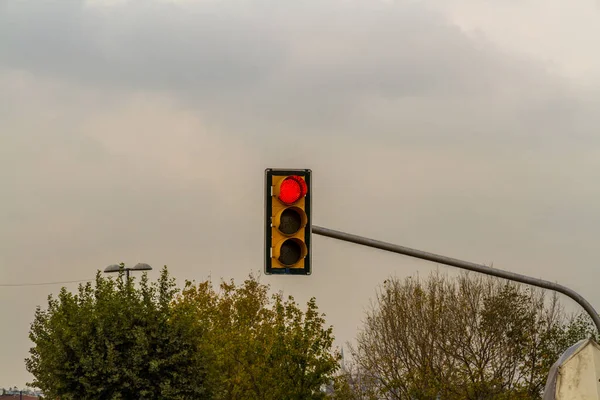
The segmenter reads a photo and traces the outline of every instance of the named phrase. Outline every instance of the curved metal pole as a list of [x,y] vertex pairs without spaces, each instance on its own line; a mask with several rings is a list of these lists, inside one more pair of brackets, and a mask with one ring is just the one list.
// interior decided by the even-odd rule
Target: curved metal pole
[[492,268],[487,266],[435,254],[359,236],[343,232],[317,226],[312,226],[312,233],[365,246],[379,249],[421,259],[481,273],[551,290],[559,292],[569,297],[578,303],[589,315],[592,319],[599,333],[600,333],[600,317],[591,304],[575,291],[560,284],[507,271]]

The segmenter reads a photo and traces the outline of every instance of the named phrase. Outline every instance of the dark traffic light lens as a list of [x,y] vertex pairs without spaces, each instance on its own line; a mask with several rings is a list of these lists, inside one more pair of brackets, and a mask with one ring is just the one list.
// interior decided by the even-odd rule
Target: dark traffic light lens
[[288,208],[281,213],[280,219],[280,223],[278,229],[283,233],[287,235],[291,235],[297,232],[301,228],[302,224],[302,218],[300,214],[292,208]]
[[296,263],[301,259],[302,255],[302,251],[300,245],[294,240],[290,239],[285,241],[281,246],[280,251],[279,261],[283,264],[288,266],[292,265]]

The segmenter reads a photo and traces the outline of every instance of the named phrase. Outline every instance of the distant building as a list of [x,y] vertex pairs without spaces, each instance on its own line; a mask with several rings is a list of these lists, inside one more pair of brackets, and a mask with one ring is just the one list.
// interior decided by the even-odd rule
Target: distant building
[[41,391],[25,390],[20,390],[16,388],[6,389],[0,388],[0,400],[9,399],[32,400],[39,400],[42,395]]

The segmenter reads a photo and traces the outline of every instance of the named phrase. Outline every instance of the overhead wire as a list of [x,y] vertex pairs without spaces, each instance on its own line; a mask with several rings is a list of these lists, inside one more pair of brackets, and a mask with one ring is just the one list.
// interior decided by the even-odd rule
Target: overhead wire
[[63,281],[50,282],[28,283],[22,283],[6,284],[0,283],[0,287],[19,287],[36,286],[53,285],[64,284],[75,283],[90,282],[94,280],[95,279],[87,279],[83,280]]

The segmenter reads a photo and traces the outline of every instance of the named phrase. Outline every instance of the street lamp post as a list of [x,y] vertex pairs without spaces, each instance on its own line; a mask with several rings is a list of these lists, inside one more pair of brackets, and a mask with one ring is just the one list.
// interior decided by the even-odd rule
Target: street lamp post
[[131,271],[147,271],[152,270],[151,266],[145,263],[139,263],[132,267],[126,267],[123,265],[114,264],[109,266],[105,268],[104,272],[107,273],[119,272],[123,269],[126,273],[127,280],[129,280],[130,272]]

